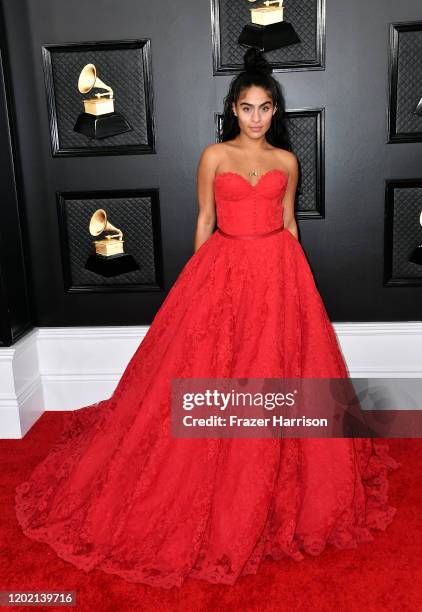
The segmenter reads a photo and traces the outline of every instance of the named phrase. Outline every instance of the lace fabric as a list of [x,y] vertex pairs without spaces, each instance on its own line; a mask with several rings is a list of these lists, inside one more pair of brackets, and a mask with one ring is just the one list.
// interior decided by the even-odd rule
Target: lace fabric
[[[387,529],[397,511],[388,502],[389,473],[401,465],[390,456],[388,444],[373,439],[174,439],[170,434],[170,391],[172,378],[207,377],[348,377],[347,368],[300,243],[287,230],[250,240],[232,240],[216,231],[184,266],[123,374],[111,398],[66,414],[61,436],[27,480],[16,488],[16,516],[26,536],[50,545],[60,557],[86,572],[96,568],[128,580],[166,588],[180,586],[191,577],[232,586],[240,576],[257,573],[264,558],[302,560],[307,554],[317,556],[328,546],[346,549],[374,539],[374,532]],[[287,179],[281,172],[269,172],[253,187],[233,173],[226,173],[214,183],[219,223],[227,233],[264,233],[281,226],[281,202]]]

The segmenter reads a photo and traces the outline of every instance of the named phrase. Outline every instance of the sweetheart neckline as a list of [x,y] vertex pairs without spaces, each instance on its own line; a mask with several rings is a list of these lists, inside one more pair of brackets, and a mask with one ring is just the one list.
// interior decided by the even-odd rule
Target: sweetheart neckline
[[215,175],[214,178],[214,182],[219,177],[225,175],[232,175],[240,177],[244,181],[253,189],[257,187],[260,184],[261,180],[269,174],[276,172],[280,173],[283,176],[288,180],[288,174],[284,171],[280,169],[276,168],[267,171],[259,177],[259,179],[256,184],[253,184],[241,174],[237,172],[229,171],[224,171]]

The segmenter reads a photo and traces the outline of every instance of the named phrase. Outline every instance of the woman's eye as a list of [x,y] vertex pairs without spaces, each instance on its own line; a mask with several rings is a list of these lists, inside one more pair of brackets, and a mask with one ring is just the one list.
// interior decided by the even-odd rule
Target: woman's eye
[[[244,107],[243,110],[245,112],[249,112],[251,109],[247,107]],[[261,110],[265,111],[265,112],[270,110],[270,107],[265,107]]]

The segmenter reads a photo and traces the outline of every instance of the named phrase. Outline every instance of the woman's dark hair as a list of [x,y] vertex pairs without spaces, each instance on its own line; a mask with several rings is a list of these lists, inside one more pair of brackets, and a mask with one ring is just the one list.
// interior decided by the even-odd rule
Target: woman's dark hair
[[227,141],[232,139],[240,133],[238,121],[232,110],[232,104],[237,102],[242,91],[253,85],[264,88],[268,93],[277,109],[273,116],[271,125],[265,136],[267,140],[271,145],[291,151],[291,145],[285,119],[285,100],[279,83],[272,75],[272,67],[260,50],[251,47],[244,53],[244,69],[231,81],[228,94],[224,100],[224,110],[222,124],[222,141]]

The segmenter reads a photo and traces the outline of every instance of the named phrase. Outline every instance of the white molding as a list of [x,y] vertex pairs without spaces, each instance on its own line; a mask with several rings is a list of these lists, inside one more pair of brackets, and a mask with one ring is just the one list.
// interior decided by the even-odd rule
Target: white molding
[[150,326],[105,326],[103,327],[59,327],[37,328],[39,337],[43,339],[56,338],[76,339],[83,338],[98,338],[102,341],[105,336],[116,338],[125,338],[144,337]]
[[43,384],[46,410],[63,410],[76,409],[110,397],[131,357],[149,329],[149,326],[111,326],[105,327],[38,328],[38,342],[40,361],[40,371]]
[[40,374],[37,345],[38,334],[36,330],[32,330],[12,346],[0,349],[0,438],[7,438],[14,439],[23,437],[44,411],[44,402],[42,382]]
[[363,377],[381,378],[386,377],[422,377],[422,321],[410,321],[408,322],[374,322],[342,323],[334,324],[334,328],[338,337],[351,376],[356,378]]
[[[110,397],[131,357],[147,333],[149,326],[108,326],[104,327],[61,327],[35,328],[11,347],[0,348],[0,438],[22,438],[45,410],[67,410],[76,409]],[[351,377],[422,377],[422,322],[407,322],[333,323]]]
[[355,336],[372,335],[383,335],[387,334],[389,336],[396,334],[401,335],[419,335],[422,339],[422,321],[409,321],[407,322],[351,322],[337,323],[333,324],[336,332],[342,336],[351,335]]

